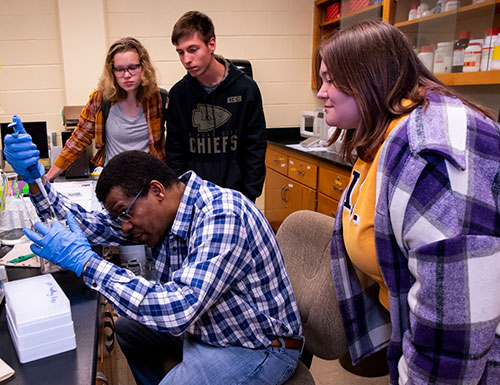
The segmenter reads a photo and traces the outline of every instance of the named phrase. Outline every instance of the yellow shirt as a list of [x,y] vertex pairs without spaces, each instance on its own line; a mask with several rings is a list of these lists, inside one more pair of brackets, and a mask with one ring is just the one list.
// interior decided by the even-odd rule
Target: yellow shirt
[[[379,302],[389,311],[388,290],[383,279],[376,254],[374,230],[374,223],[376,192],[376,181],[377,167],[382,147],[381,145],[372,163],[365,162],[358,158],[352,169],[351,177],[342,213],[343,237],[345,245],[349,258],[357,269],[375,281],[379,286]],[[405,115],[391,122],[385,134],[386,139],[393,128],[409,116]]]

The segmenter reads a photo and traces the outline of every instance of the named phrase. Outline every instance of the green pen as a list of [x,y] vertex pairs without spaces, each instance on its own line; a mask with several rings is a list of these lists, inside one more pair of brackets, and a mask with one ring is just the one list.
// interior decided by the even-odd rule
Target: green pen
[[30,254],[29,254],[15,258],[7,262],[10,263],[16,263],[24,261],[29,259],[37,255],[33,253],[32,253]]

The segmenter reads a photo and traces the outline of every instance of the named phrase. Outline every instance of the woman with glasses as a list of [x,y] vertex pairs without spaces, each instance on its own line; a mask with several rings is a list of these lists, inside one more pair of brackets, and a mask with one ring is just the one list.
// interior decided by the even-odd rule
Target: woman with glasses
[[102,166],[118,153],[130,150],[138,150],[147,152],[165,162],[165,123],[163,115],[168,101],[166,90],[160,89],[157,84],[156,73],[147,50],[136,38],[125,37],[112,44],[108,51],[103,71],[96,90],[92,92],[88,101],[81,113],[77,127],[45,177],[52,181],[73,164],[94,138],[97,152],[91,161],[97,166]]

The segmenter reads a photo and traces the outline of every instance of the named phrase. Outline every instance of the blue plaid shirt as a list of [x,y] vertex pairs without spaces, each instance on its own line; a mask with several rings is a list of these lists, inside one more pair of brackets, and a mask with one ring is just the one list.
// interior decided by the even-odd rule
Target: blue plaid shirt
[[336,290],[352,360],[356,362],[388,345],[388,360],[391,373],[391,384],[500,384],[500,130],[497,124],[466,107],[458,99],[430,94],[428,108],[420,106],[410,114],[408,119],[393,129],[383,146],[377,170],[376,212],[374,226],[377,257],[389,294],[390,318],[378,301],[378,290],[361,285],[346,253],[342,239],[342,199],[339,208],[332,241],[332,265]]
[[[277,241],[271,228],[259,209],[239,192],[219,187],[198,177],[194,172],[187,172],[179,178],[186,186],[174,223],[164,239],[153,248],[153,257],[158,275],[157,281],[149,281],[96,256],[89,261],[83,277],[86,284],[106,296],[118,310],[135,320],[154,329],[176,335],[188,333],[211,345],[220,346],[236,345],[251,348],[266,348],[276,336],[301,336],[301,325],[296,302]],[[54,203],[57,215],[63,217],[68,210],[75,215],[91,244],[117,245],[131,242],[130,238],[124,235],[116,221],[106,213],[88,212],[53,190],[47,181],[48,198]],[[32,198],[42,218],[47,215],[47,208],[38,193]]]

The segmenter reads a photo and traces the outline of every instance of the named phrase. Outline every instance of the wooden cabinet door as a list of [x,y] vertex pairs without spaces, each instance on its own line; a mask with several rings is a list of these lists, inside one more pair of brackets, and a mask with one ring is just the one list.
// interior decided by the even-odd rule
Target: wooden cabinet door
[[265,198],[265,215],[272,228],[276,231],[287,216],[292,212],[304,209],[314,210],[316,192],[312,189],[292,180],[269,168],[267,169]]
[[319,212],[330,216],[335,217],[337,208],[339,202],[321,193],[318,193],[317,204],[317,212]]

